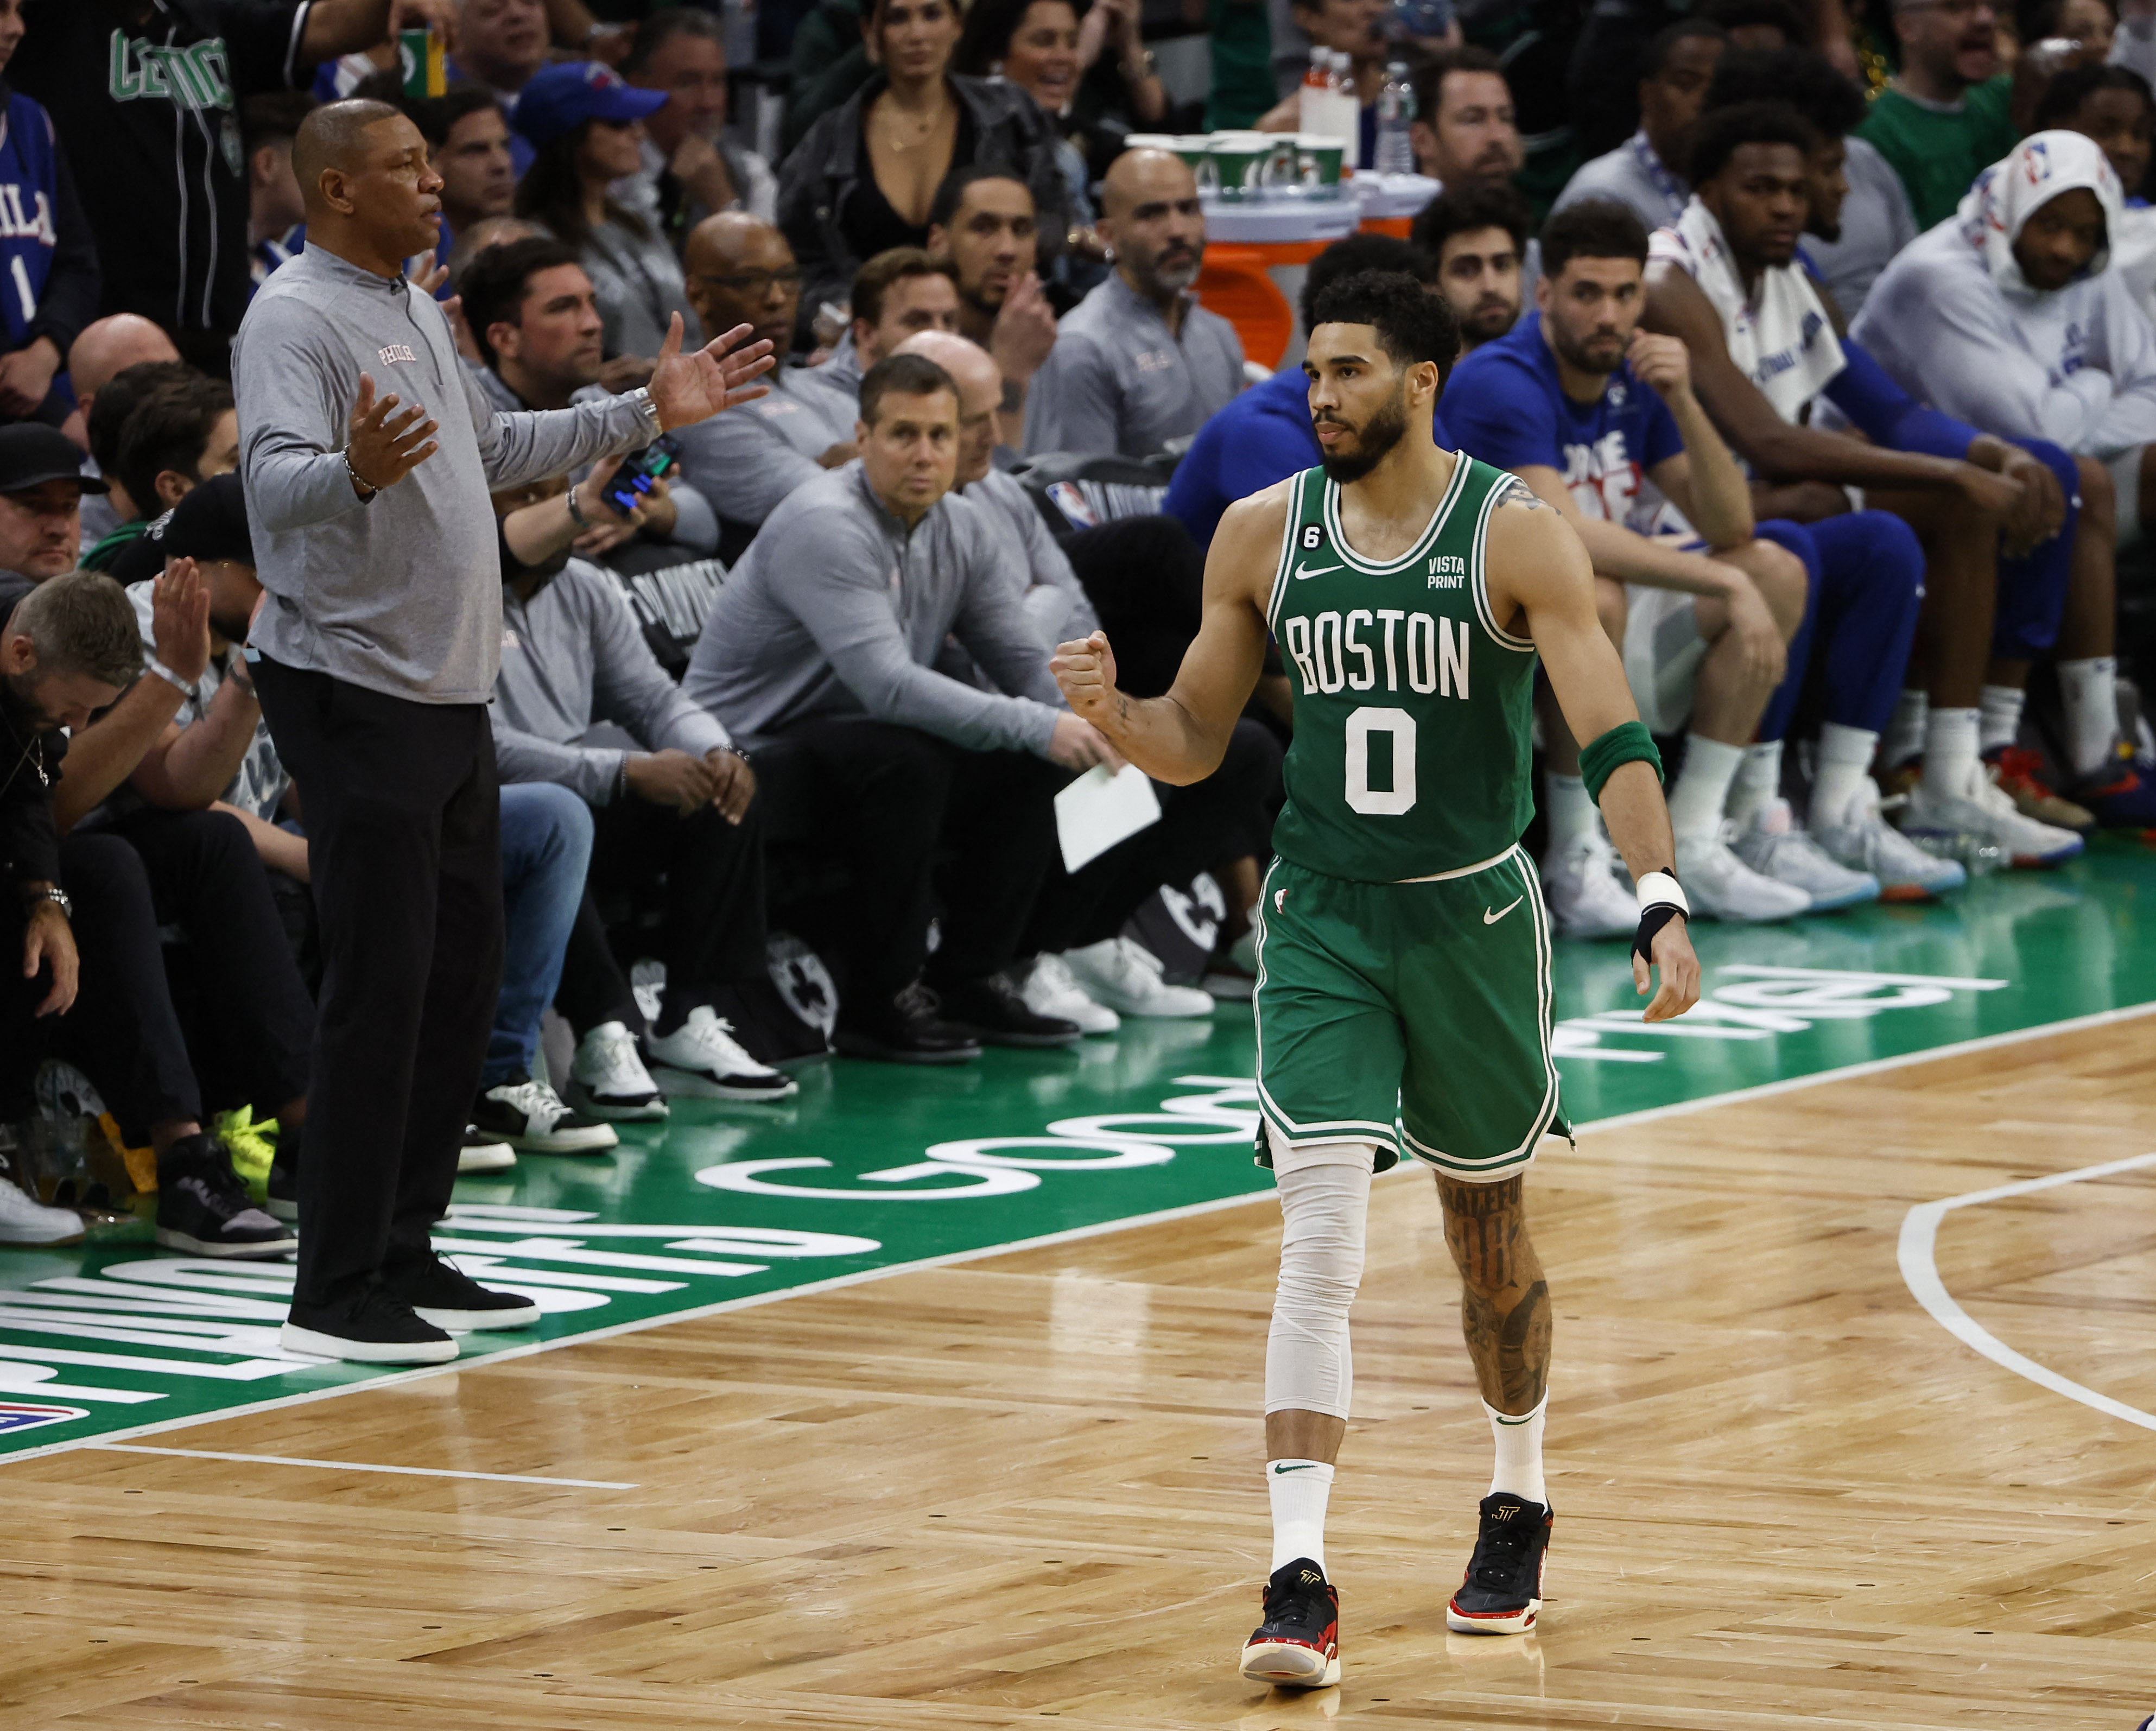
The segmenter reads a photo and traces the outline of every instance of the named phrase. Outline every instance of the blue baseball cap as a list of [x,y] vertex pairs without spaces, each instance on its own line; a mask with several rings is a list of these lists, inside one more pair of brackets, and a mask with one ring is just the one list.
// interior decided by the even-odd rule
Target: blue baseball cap
[[629,85],[608,66],[596,61],[552,64],[542,68],[525,85],[516,103],[511,122],[516,131],[536,146],[546,146],[588,121],[596,120],[622,123],[645,119],[668,102],[667,92],[644,90]]

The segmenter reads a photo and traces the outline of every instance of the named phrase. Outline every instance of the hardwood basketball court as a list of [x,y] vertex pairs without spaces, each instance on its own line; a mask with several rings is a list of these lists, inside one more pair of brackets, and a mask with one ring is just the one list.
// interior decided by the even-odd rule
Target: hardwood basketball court
[[2147,1350],[2156,1161],[1948,1212],[1937,1231],[1940,1286],[2004,1347],[2143,1416],[2123,1420],[1987,1360],[1917,1304],[1897,1260],[1910,1207],[2147,1153],[2156,1109],[2151,1020],[2129,1017],[1595,1131],[1529,1180],[1559,1314],[1549,1456],[1558,1524],[1542,1630],[1510,1641],[1448,1635],[1441,1609],[1465,1560],[1489,1447],[1456,1331],[1455,1290],[1426,1174],[1381,1179],[1356,1328],[1357,1402],[1327,1538],[1343,1601],[1344,1686],[1307,1698],[1263,1691],[1235,1676],[1268,1545],[1257,1396],[1279,1217],[1265,1199],[160,1434],[15,1461],[0,1477],[9,1533],[5,1724],[92,1727],[650,1726],[1270,1728],[1353,1720],[1501,1727],[2119,1727],[2156,1707],[2156,1374]]

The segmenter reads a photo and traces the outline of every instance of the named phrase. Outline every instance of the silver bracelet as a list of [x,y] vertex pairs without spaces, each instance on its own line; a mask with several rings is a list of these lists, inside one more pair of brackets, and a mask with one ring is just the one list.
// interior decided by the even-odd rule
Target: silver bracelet
[[359,491],[363,501],[368,501],[381,491],[361,476],[352,465],[348,449],[341,453],[349,479]]
[[572,522],[581,529],[588,529],[593,526],[580,508],[578,497],[578,485],[572,483],[567,494],[565,501],[567,512]]

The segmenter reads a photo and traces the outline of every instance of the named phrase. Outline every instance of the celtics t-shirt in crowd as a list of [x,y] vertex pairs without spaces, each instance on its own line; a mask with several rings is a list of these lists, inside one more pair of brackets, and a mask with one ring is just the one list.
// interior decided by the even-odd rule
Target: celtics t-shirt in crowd
[[1918,230],[1926,230],[1952,216],[1978,174],[2010,153],[2020,138],[2009,113],[2012,80],[2005,74],[1969,89],[1956,104],[1944,105],[1926,101],[1891,87],[1879,93],[1858,133],[1889,161],[1907,191]]
[[236,331],[249,293],[249,185],[237,111],[243,97],[305,81],[299,54],[311,0],[45,0],[28,8],[28,30],[8,68],[8,82],[44,105],[56,126],[97,243],[104,282],[101,313],[136,312],[178,332]]

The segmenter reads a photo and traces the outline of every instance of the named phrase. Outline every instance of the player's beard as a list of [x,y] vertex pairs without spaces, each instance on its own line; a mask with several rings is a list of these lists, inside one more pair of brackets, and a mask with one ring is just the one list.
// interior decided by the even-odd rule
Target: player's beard
[[1357,448],[1351,453],[1323,455],[1321,461],[1329,480],[1341,485],[1353,484],[1369,474],[1399,444],[1407,431],[1404,377],[1389,400],[1374,413],[1357,432]]
[[1624,359],[1626,344],[1620,341],[1605,343],[1606,352],[1594,353],[1585,343],[1576,342],[1553,320],[1546,320],[1544,327],[1553,349],[1564,362],[1582,372],[1605,378],[1614,372]]

